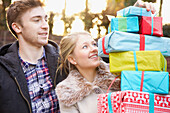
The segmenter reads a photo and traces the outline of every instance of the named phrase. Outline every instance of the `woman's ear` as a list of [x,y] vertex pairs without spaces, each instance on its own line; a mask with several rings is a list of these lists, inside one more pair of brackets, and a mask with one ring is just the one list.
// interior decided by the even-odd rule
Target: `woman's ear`
[[69,55],[68,58],[68,60],[71,64],[76,65],[77,64],[74,57],[71,55]]
[[15,23],[11,23],[13,24],[11,25],[13,30],[17,33],[20,33],[21,31],[21,25],[17,24],[19,23],[13,22]]

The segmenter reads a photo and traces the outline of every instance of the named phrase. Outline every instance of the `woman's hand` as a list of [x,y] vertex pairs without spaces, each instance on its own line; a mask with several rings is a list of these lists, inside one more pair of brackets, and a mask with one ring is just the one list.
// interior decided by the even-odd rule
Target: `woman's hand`
[[153,14],[156,12],[156,11],[153,3],[149,2],[145,2],[141,0],[137,0],[137,2],[133,5],[137,7],[142,7],[147,9],[147,11],[150,11],[150,9]]

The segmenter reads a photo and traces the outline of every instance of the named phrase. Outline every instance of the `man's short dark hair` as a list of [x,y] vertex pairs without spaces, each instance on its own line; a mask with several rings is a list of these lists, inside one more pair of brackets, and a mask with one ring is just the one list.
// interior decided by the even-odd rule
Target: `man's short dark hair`
[[22,25],[21,17],[23,13],[24,14],[27,10],[37,7],[42,7],[45,5],[39,0],[19,0],[21,1],[16,1],[9,5],[9,7],[7,9],[6,17],[7,21],[7,25],[12,34],[17,38],[17,34],[16,33],[12,28],[12,23],[15,22],[20,23],[18,24]]

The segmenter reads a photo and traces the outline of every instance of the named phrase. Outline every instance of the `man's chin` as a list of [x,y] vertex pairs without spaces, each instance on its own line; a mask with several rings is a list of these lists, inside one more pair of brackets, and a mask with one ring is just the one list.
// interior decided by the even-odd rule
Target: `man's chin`
[[48,40],[44,41],[42,41],[39,43],[43,46],[47,45],[48,44]]

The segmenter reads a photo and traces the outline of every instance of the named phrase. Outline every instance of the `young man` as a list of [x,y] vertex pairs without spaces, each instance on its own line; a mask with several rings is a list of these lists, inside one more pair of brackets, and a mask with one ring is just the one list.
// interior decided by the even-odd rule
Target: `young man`
[[43,8],[43,4],[37,0],[23,0],[21,1],[17,1],[10,5],[7,11],[7,22],[9,29],[12,33],[18,40],[12,44],[8,44],[4,46],[0,49],[0,113],[55,113],[59,111],[57,96],[54,90],[56,84],[67,77],[63,75],[56,74],[56,71],[58,63],[58,56],[59,58],[58,49],[58,45],[53,42],[48,40],[49,31],[49,27],[47,21],[47,16]]

